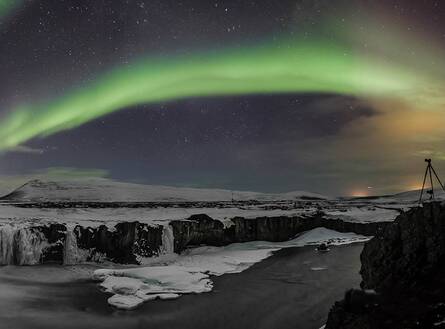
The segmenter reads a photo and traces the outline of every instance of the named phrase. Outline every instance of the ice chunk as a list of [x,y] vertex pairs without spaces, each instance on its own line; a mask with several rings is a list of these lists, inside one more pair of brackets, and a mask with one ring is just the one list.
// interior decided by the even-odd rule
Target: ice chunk
[[104,282],[103,286],[112,288],[107,288],[116,294],[125,295],[134,295],[144,284],[140,280],[132,278],[122,277],[112,277],[108,277]]
[[146,293],[198,293],[211,291],[212,287],[212,283],[208,275],[202,272],[202,269],[192,268],[174,265],[169,266],[161,266],[143,267],[127,269],[96,270],[93,278],[104,281],[100,284],[109,292],[114,291],[113,287],[117,286],[120,289],[127,289],[127,291],[133,289],[137,291],[140,290]]
[[161,300],[165,300],[176,299],[180,297],[180,295],[178,294],[172,293],[169,293],[165,294],[160,294],[158,295]]
[[141,298],[131,295],[120,295],[116,294],[109,298],[108,299],[108,304],[109,304],[119,309],[130,310],[137,308],[138,306],[144,302]]

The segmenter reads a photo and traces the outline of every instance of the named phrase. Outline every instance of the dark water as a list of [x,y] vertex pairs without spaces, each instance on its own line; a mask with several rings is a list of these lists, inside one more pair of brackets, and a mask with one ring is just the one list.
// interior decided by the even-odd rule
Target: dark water
[[[128,329],[145,328],[167,329],[234,328],[276,329],[287,328],[318,329],[324,324],[328,311],[334,301],[342,298],[345,290],[351,287],[357,287],[360,281],[359,271],[360,263],[359,256],[363,246],[359,244],[331,248],[329,253],[317,253],[312,247],[283,249],[271,257],[239,274],[230,274],[214,278],[214,290],[210,293],[183,296],[176,300],[148,302],[135,311],[117,311],[108,306],[106,302],[108,296],[100,291],[98,285],[84,278],[73,282],[72,277],[80,277],[76,273],[65,280],[66,267],[5,267],[0,269],[0,329],[94,329],[111,328]],[[33,271],[41,271],[37,280],[33,275]]]

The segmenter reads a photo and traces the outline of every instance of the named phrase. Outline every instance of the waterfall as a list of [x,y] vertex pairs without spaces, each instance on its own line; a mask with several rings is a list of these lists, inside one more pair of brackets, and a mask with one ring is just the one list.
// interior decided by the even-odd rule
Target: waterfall
[[35,265],[41,263],[41,256],[44,249],[49,245],[43,233],[39,231],[32,228],[22,228],[17,230],[14,236],[15,254],[15,260],[17,265]]
[[72,227],[67,226],[65,240],[64,245],[63,264],[68,265],[75,264],[76,262],[76,257],[78,248],[77,243],[77,239],[74,232],[74,228]]
[[33,265],[41,263],[41,257],[44,250],[49,245],[43,233],[36,229],[31,227],[25,228],[19,228],[12,225],[5,225],[0,228],[0,265],[9,265],[13,264],[18,265]]
[[162,238],[162,245],[160,249],[160,253],[163,254],[173,254],[174,252],[174,238],[173,229],[171,225],[167,224],[168,225],[163,225]]
[[0,265],[14,264],[14,253],[13,249],[14,233],[13,227],[10,225],[7,225],[0,227]]
[[[71,225],[67,225],[66,231],[62,228],[58,227],[44,226],[31,226],[27,227],[20,225],[6,224],[0,227],[0,265],[34,265],[52,261],[62,262],[66,265],[71,265],[88,262],[104,262],[107,258],[106,251],[97,251],[97,244],[101,243],[95,234],[94,237],[98,241],[93,241],[92,247],[86,248],[82,248],[78,243],[80,239],[79,235],[81,231],[79,226]],[[167,224],[162,226],[161,245],[159,248],[159,255],[174,255],[174,242],[173,227]],[[142,251],[149,251],[152,257],[152,249],[155,242],[150,240],[151,236],[148,234],[148,241],[143,240],[133,242],[137,243],[141,242]],[[45,234],[51,237],[56,234],[58,240],[49,242]],[[63,250],[60,245],[62,243]]]
[[75,232],[75,228],[71,226],[67,226],[66,234],[65,239],[64,245],[63,264],[66,265],[72,265],[82,263],[87,261],[90,251],[78,248],[77,242],[77,238]]

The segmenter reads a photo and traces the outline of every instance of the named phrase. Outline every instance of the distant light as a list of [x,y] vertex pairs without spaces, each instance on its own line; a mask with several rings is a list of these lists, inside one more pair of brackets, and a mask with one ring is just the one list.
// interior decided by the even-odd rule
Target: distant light
[[408,190],[418,190],[422,189],[422,185],[420,184],[415,184],[410,186],[409,186]]
[[352,191],[350,195],[353,197],[364,197],[369,196],[368,191],[366,190],[355,190],[357,191]]

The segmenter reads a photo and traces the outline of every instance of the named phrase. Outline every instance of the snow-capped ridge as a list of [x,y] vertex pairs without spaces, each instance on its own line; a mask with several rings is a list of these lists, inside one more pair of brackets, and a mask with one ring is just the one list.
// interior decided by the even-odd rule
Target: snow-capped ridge
[[44,181],[36,179],[30,181],[1,198],[1,200],[16,202],[175,202],[206,201],[210,202],[235,200],[240,201],[252,200],[267,201],[303,199],[326,199],[329,198],[320,194],[302,191],[296,191],[284,193],[265,193],[245,191],[235,191],[220,189],[190,188],[184,187],[176,187],[156,185],[147,185],[119,182],[108,179],[96,178],[96,179],[73,181]]

